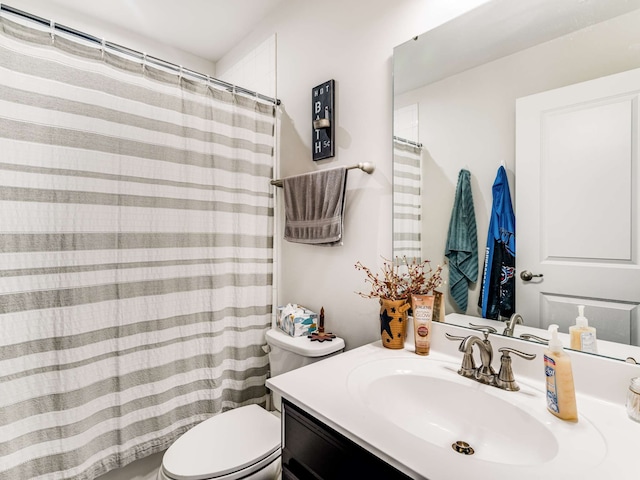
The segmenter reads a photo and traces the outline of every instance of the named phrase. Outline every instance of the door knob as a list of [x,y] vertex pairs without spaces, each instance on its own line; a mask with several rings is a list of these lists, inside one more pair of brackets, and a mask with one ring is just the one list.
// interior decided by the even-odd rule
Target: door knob
[[543,277],[543,274],[534,274],[527,270],[525,270],[520,273],[520,278],[524,281],[528,281],[532,280],[535,277]]

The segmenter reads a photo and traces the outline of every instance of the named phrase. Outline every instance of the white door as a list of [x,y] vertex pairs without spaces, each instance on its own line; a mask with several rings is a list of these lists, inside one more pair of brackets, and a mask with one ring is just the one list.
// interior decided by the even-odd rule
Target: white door
[[[585,315],[598,330],[598,338],[640,345],[638,306],[640,302],[640,221],[639,168],[638,164],[640,69],[626,72],[518,99],[516,103],[516,209],[516,306],[527,324],[544,328],[556,322],[565,333],[578,314],[577,305],[586,304]],[[524,271],[543,276],[526,281],[520,277]]]

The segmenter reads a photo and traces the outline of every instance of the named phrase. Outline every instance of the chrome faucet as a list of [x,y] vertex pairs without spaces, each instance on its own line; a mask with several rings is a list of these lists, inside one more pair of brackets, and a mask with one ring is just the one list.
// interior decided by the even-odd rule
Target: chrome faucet
[[[506,326],[503,331],[501,335],[513,337],[514,333],[515,327],[518,324],[523,325],[524,321],[523,317],[519,313],[515,313],[511,315],[508,321],[505,322]],[[490,332],[495,334],[496,330],[492,327],[483,325],[474,324],[470,323],[469,326],[475,329],[481,330],[485,328],[490,328],[494,331]]]
[[473,346],[477,345],[480,355],[480,366],[475,369],[473,376],[474,379],[482,383],[489,384],[493,384],[495,380],[495,372],[491,365],[493,357],[493,347],[488,339],[489,331],[483,331],[484,335],[484,340],[478,337],[473,335],[467,337],[460,343],[459,350],[464,353],[473,356]]
[[518,324],[523,325],[524,323],[523,317],[518,313],[513,313],[507,323],[507,325],[503,331],[503,335],[512,337],[514,333],[515,326]]
[[[458,350],[464,353],[462,365],[458,372],[461,375],[468,378],[472,378],[477,381],[486,384],[495,385],[495,379],[496,375],[491,365],[493,357],[493,348],[488,338],[489,333],[496,333],[497,331],[492,326],[471,325],[472,329],[483,331],[484,339],[473,335],[462,337],[454,336],[447,333],[444,335],[450,340],[461,340]],[[477,345],[480,352],[480,359],[481,365],[476,368],[473,356],[473,345]]]
[[[499,373],[497,375],[491,364],[493,357],[493,348],[488,338],[490,333],[498,333],[493,327],[487,326],[475,326],[474,329],[482,331],[484,338],[473,335],[465,337],[454,336],[447,333],[444,335],[450,340],[457,340],[461,341],[458,350],[464,353],[461,367],[457,372],[462,376],[473,379],[481,383],[493,386],[510,391],[516,391],[520,388],[515,381],[512,368],[510,352],[528,360],[534,359],[537,355],[525,353],[511,348],[504,347],[499,349],[502,354]],[[476,344],[480,354],[480,359],[481,365],[476,368],[473,356],[473,348]]]

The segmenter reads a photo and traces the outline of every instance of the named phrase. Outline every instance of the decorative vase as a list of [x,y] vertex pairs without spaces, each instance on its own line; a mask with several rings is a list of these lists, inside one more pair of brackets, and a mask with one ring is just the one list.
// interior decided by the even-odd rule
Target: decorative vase
[[381,336],[382,343],[384,347],[392,349],[400,349],[404,348],[405,338],[406,338],[407,312],[410,306],[406,299],[394,300],[384,298],[380,298],[380,314]]

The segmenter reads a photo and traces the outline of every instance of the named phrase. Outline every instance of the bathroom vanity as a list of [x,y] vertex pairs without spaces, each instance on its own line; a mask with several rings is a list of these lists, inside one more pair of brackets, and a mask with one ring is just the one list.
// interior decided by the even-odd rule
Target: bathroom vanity
[[[546,411],[542,353],[545,347],[498,335],[489,336],[495,352],[493,364],[497,371],[499,364],[498,348],[509,347],[538,355],[532,362],[514,357],[513,369],[521,391],[511,392],[478,383],[456,374],[463,356],[458,350],[459,341],[448,341],[444,335],[468,336],[474,332],[452,325],[434,323],[431,355],[424,357],[416,355],[411,344],[400,350],[390,350],[375,342],[268,380],[267,386],[283,396],[283,478],[406,478],[440,480],[475,477],[481,471],[484,478],[501,479],[578,478],[585,480],[608,478],[622,480],[638,478],[633,466],[640,425],[627,417],[624,403],[630,378],[640,376],[640,367],[619,361],[571,351],[577,394],[579,421],[575,423],[561,421]],[[458,442],[468,442],[473,451],[453,447]]]
[[282,464],[283,478],[292,480],[315,479],[327,479],[381,478],[396,480],[408,479],[409,477],[320,421],[300,408],[285,400],[282,407],[283,429]]

